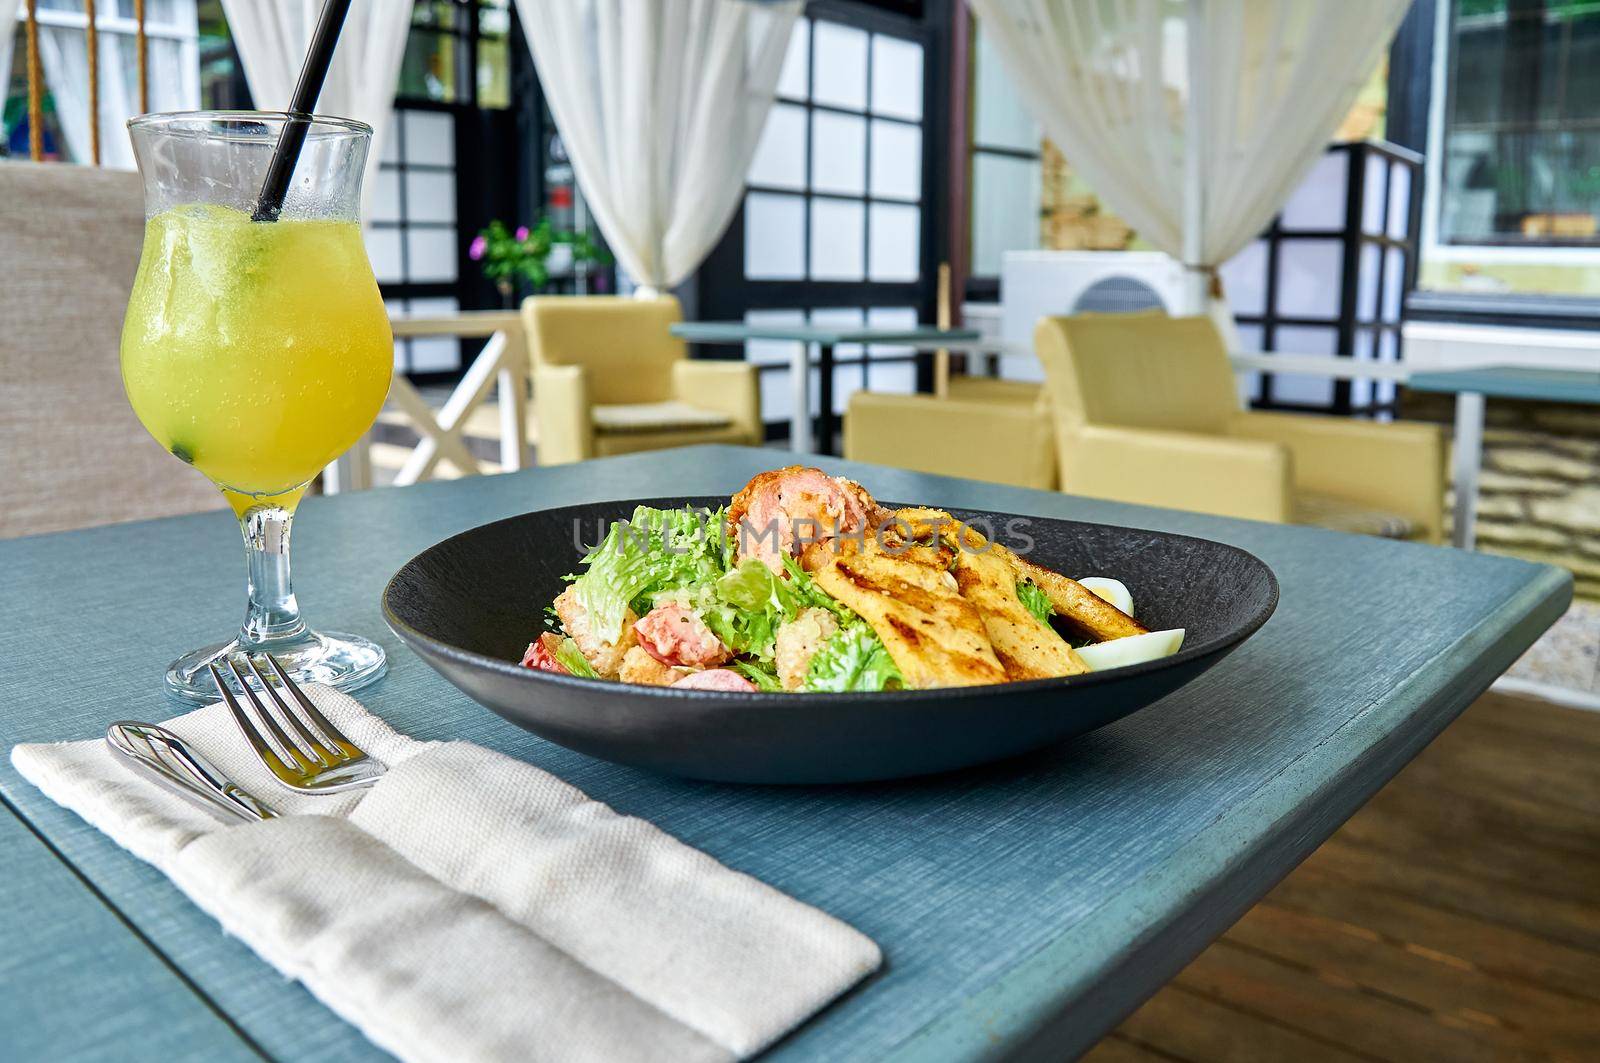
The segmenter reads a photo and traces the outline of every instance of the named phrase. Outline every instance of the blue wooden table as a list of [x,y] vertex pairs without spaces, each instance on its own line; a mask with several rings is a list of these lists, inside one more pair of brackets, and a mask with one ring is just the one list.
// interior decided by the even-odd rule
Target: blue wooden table
[[911,328],[865,327],[845,327],[807,324],[729,321],[725,322],[682,322],[669,327],[674,336],[694,343],[742,345],[752,340],[795,341],[789,369],[793,391],[793,407],[790,418],[790,450],[808,454],[814,449],[810,413],[810,380],[809,345],[818,345],[819,387],[819,408],[816,450],[831,454],[837,421],[833,412],[835,347],[842,344],[886,344],[928,350],[979,340],[980,334],[974,330],[916,326]]
[[[391,654],[392,672],[362,697],[392,724],[421,738],[466,738],[522,758],[863,930],[883,946],[887,968],[776,1047],[773,1060],[962,1060],[1011,1056],[1059,1060],[1091,1044],[1239,916],[1455,717],[1564,610],[1572,585],[1566,572],[1501,557],[1109,503],[823,460],[887,498],[1168,529],[1232,542],[1263,557],[1282,581],[1278,614],[1235,655],[1179,693],[1087,737],[1018,761],[920,781],[836,788],[772,789],[675,780],[592,760],[514,729],[452,689],[384,631],[377,600],[388,575],[415,552],[453,532],[520,511],[596,499],[729,492],[778,459],[771,450],[696,448],[306,501],[298,527],[297,588],[313,622],[378,637]],[[354,1030],[227,937],[159,875],[24,783],[7,762],[0,766],[0,794],[21,820],[0,820],[0,1058],[65,1060],[146,1057],[211,1061],[260,1054],[295,1062],[380,1058]],[[0,744],[97,736],[112,718],[169,716],[158,682],[168,659],[236,625],[241,593],[237,533],[228,514],[207,514],[0,543]]]
[[1456,395],[1452,477],[1454,492],[1452,543],[1463,549],[1472,549],[1475,544],[1475,525],[1486,401],[1489,397],[1554,402],[1600,405],[1600,371],[1593,372],[1508,366],[1474,368],[1413,373],[1406,384],[1412,390]]

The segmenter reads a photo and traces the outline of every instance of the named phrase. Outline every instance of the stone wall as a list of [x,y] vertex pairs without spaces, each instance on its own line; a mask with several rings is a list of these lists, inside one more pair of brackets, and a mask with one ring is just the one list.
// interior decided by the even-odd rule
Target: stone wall
[[[1479,549],[1558,565],[1573,571],[1579,596],[1600,600],[1600,409],[1588,406],[1489,399],[1487,409],[1476,533]],[[1454,398],[1410,392],[1402,400],[1403,417],[1453,424]]]

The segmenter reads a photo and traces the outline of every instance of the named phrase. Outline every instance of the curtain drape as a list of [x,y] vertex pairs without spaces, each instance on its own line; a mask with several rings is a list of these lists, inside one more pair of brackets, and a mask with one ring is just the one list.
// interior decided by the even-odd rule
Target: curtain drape
[[1206,278],[1264,228],[1321,153],[1388,43],[1411,0],[968,0],[1028,104],[1048,135],[1099,196],[1143,237]]
[[645,290],[667,289],[686,279],[710,251],[739,206],[745,175],[771,104],[799,1],[760,4],[730,0],[516,0],[542,86],[586,202],[620,265]]
[[[411,22],[412,0],[353,0],[316,108],[319,113],[364,121],[374,128],[363,188],[364,205],[371,202],[382,141],[388,134],[404,49]],[[288,105],[324,0],[223,0],[223,7],[257,109],[284,110]]]
[[[92,158],[86,35],[82,27],[49,24],[52,11],[82,15],[82,0],[40,0],[39,44],[41,68],[68,151],[74,160],[87,165]],[[135,36],[108,28],[105,22],[116,13],[115,3],[103,3],[99,23],[99,91],[98,122],[101,135],[101,163],[106,168],[133,169],[136,164],[124,123],[140,111]],[[150,103],[152,111],[186,110],[199,107],[199,80],[193,57],[184,57],[184,44],[172,37],[152,35],[148,40]],[[196,17],[195,0],[158,0],[148,6],[151,24],[186,27],[192,35]]]

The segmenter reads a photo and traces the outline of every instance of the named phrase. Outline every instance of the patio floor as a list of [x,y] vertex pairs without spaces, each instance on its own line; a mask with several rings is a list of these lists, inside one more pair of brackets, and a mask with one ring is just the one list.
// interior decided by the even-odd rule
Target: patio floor
[[1249,1061],[1591,1059],[1600,1038],[1600,738],[1600,714],[1493,693],[1481,699],[1385,789],[1225,935],[1085,1057],[1093,1063]]

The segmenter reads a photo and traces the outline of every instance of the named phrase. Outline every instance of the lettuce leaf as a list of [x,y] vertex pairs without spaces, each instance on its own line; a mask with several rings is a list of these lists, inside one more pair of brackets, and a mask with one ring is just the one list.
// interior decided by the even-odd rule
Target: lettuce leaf
[[779,626],[798,612],[792,592],[762,561],[747,559],[723,575],[712,585],[709,597],[701,602],[698,612],[712,632],[734,652],[768,660],[774,656],[776,632]]
[[1023,606],[1042,623],[1049,627],[1055,609],[1044,591],[1030,581],[1020,581],[1017,585],[1017,595]]
[[809,607],[818,607],[826,609],[845,622],[859,620],[857,614],[816,586],[815,582],[793,557],[785,554],[782,559],[789,577],[788,584],[795,599],[799,604],[795,614]]
[[603,541],[582,560],[587,569],[575,579],[577,600],[589,615],[594,634],[609,643],[621,637],[625,614],[628,608],[648,608],[650,595],[663,590],[711,582],[723,576],[727,565],[727,539],[722,511],[711,512],[690,507],[668,510],[639,506],[629,520],[612,523]]
[[562,665],[571,675],[586,678],[599,678],[598,674],[583,655],[574,641],[569,637],[563,637],[552,655],[556,662]]
[[757,689],[763,692],[780,692],[783,688],[781,683],[774,671],[757,663],[741,660],[733,663],[730,667],[747,678],[756,685]]
[[901,687],[904,683],[903,676],[879,638],[867,624],[858,622],[837,631],[812,658],[802,690],[813,692],[879,691]]

